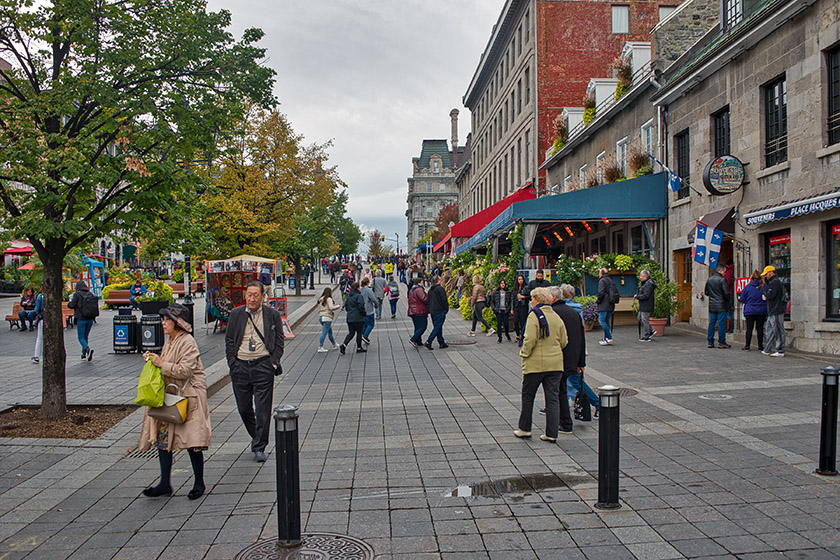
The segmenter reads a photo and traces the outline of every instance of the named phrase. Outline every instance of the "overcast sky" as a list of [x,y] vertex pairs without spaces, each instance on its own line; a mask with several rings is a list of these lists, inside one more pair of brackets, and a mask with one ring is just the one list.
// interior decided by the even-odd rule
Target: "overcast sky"
[[268,49],[268,65],[277,71],[276,95],[296,131],[306,137],[306,141],[321,143],[332,139],[331,159],[349,188],[348,214],[364,229],[381,229],[389,239],[399,233],[401,247],[405,248],[407,178],[412,174],[411,158],[419,156],[423,138],[450,139],[450,109],[460,109],[459,144],[464,144],[471,120],[461,101],[505,0],[283,0],[278,2],[209,0],[210,10],[227,9],[232,12],[233,30],[239,39],[244,28],[259,27],[267,34],[260,44]]

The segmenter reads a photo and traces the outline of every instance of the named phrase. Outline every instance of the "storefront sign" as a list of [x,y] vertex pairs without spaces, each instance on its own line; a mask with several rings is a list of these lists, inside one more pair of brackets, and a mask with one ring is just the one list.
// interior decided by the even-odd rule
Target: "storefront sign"
[[840,235],[840,225],[834,225],[832,228],[832,234],[835,235]]
[[749,284],[750,278],[748,277],[743,277],[741,278],[737,278],[735,286],[736,294],[741,294],[744,288]]
[[747,225],[751,226],[785,218],[794,217],[818,211],[829,210],[840,206],[840,190],[830,193],[807,199],[749,213],[744,216]]
[[769,243],[772,247],[772,245],[778,245],[788,243],[790,243],[791,239],[791,234],[778,236],[769,238]]
[[736,157],[729,155],[723,155],[709,162],[705,168],[703,174],[703,181],[704,185],[709,192],[714,195],[726,195],[738,190],[743,185],[745,173],[743,164]]

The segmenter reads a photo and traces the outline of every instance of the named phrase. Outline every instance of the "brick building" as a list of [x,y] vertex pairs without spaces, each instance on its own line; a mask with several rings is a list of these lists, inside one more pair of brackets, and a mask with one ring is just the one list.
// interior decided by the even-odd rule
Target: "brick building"
[[[613,2],[598,0],[573,1],[537,0],[507,0],[497,22],[463,99],[464,105],[471,110],[472,125],[470,181],[464,183],[460,193],[462,220],[495,203],[539,177],[543,155],[553,142],[553,121],[567,107],[580,107],[591,76],[601,73],[619,54],[626,41],[647,41],[651,29],[678,4],[678,0]],[[538,185],[544,189],[544,179],[538,179]]]

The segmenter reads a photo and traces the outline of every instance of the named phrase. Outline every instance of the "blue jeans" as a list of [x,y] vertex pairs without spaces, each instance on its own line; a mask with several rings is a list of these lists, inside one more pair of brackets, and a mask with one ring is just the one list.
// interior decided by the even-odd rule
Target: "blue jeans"
[[391,313],[393,317],[396,314],[397,306],[398,299],[390,299],[389,301],[391,309]]
[[376,319],[378,320],[381,319],[382,310],[383,304],[383,298],[377,298],[377,302],[375,310]]
[[714,338],[715,326],[717,323],[718,337],[718,344],[726,344],[726,327],[727,319],[729,315],[728,311],[722,312],[709,312],[709,323],[707,335],[708,345],[714,345]]
[[88,342],[88,337],[92,327],[94,320],[82,319],[78,319],[76,322],[76,327],[78,339],[82,348],[82,354],[86,353],[89,347]]
[[611,340],[612,338],[610,329],[609,324],[612,311],[600,311],[598,316],[598,320],[600,325],[603,330],[605,340]]
[[363,332],[362,334],[364,338],[368,338],[374,327],[375,321],[375,314],[370,314],[366,316],[364,324]]
[[20,311],[19,316],[20,328],[22,329],[26,328],[26,320],[29,319],[30,327],[34,328],[35,319],[39,313],[33,310],[31,311]]
[[331,343],[335,345],[335,341],[332,330],[332,321],[325,320],[323,317],[319,317],[319,321],[322,327],[322,329],[319,340],[319,347],[323,347],[323,344],[327,336],[328,336]]
[[427,344],[430,344],[437,338],[439,344],[442,345],[446,344],[442,332],[443,325],[446,318],[446,311],[443,311],[436,314],[432,315],[432,320],[433,328],[427,340]]
[[412,315],[411,317],[414,327],[414,332],[410,340],[416,344],[419,345],[423,344],[422,337],[423,334],[427,328],[428,324],[428,315],[424,314],[420,315]]
[[[566,386],[567,398],[574,400],[581,385],[581,377],[579,373],[575,373],[568,376]],[[600,407],[600,401],[597,395],[585,381],[583,384],[584,392],[588,398],[592,406]]]

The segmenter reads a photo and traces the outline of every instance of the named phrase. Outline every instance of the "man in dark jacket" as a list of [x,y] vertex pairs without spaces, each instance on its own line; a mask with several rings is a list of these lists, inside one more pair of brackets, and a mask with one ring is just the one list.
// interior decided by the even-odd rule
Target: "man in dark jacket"
[[528,283],[529,294],[534,289],[540,287],[550,287],[551,283],[544,279],[544,270],[540,269],[536,271],[535,278]]
[[638,293],[633,297],[638,301],[639,309],[638,317],[643,327],[644,331],[639,342],[650,342],[652,336],[657,333],[651,328],[650,321],[650,316],[654,309],[654,293],[657,286],[654,280],[650,278],[650,272],[647,270],[642,270],[639,274],[640,283]]
[[709,324],[707,333],[708,345],[709,348],[715,348],[714,339],[715,325],[717,324],[719,348],[730,348],[730,345],[726,343],[726,325],[729,309],[729,303],[731,296],[727,282],[722,274],[725,270],[725,266],[721,266],[718,270],[712,270],[710,276],[705,285],[704,293],[708,297],[709,319]]
[[768,314],[765,327],[766,339],[762,353],[774,357],[784,357],[786,334],[784,328],[784,317],[787,305],[787,294],[784,286],[775,272],[775,267],[767,265],[761,275],[765,280],[765,285],[761,290],[767,302],[768,308]]
[[443,327],[449,307],[447,295],[445,289],[440,284],[440,276],[434,275],[430,278],[431,286],[428,292],[427,296],[429,311],[433,324],[433,328],[424,346],[432,351],[432,342],[437,338],[440,348],[444,348],[448,347],[444,339],[442,331]]
[[225,339],[226,360],[229,366],[234,395],[240,416],[252,440],[251,447],[257,462],[264,462],[266,458],[265,451],[270,434],[274,380],[275,376],[282,374],[280,360],[283,354],[285,341],[281,314],[275,309],[264,304],[265,286],[256,280],[246,284],[245,295],[246,305],[234,308],[230,313]]
[[565,324],[568,338],[568,344],[563,350],[563,370],[559,390],[560,414],[559,433],[572,434],[573,423],[569,407],[569,401],[566,388],[569,376],[575,374],[583,374],[586,363],[585,333],[581,316],[573,309],[566,304],[560,286],[550,286],[550,290],[553,299],[552,308]]
[[597,298],[596,302],[598,306],[599,315],[598,319],[604,333],[604,338],[598,342],[603,346],[614,344],[610,328],[610,319],[616,305],[612,302],[613,293],[617,293],[617,289],[606,268],[602,268],[599,272],[599,278]]
[[347,346],[355,335],[356,338],[356,349],[357,353],[363,353],[367,351],[362,345],[363,332],[367,315],[364,298],[360,292],[360,288],[357,282],[350,283],[350,290],[345,303],[346,319],[349,331],[343,342],[339,347],[341,354],[345,354]]

